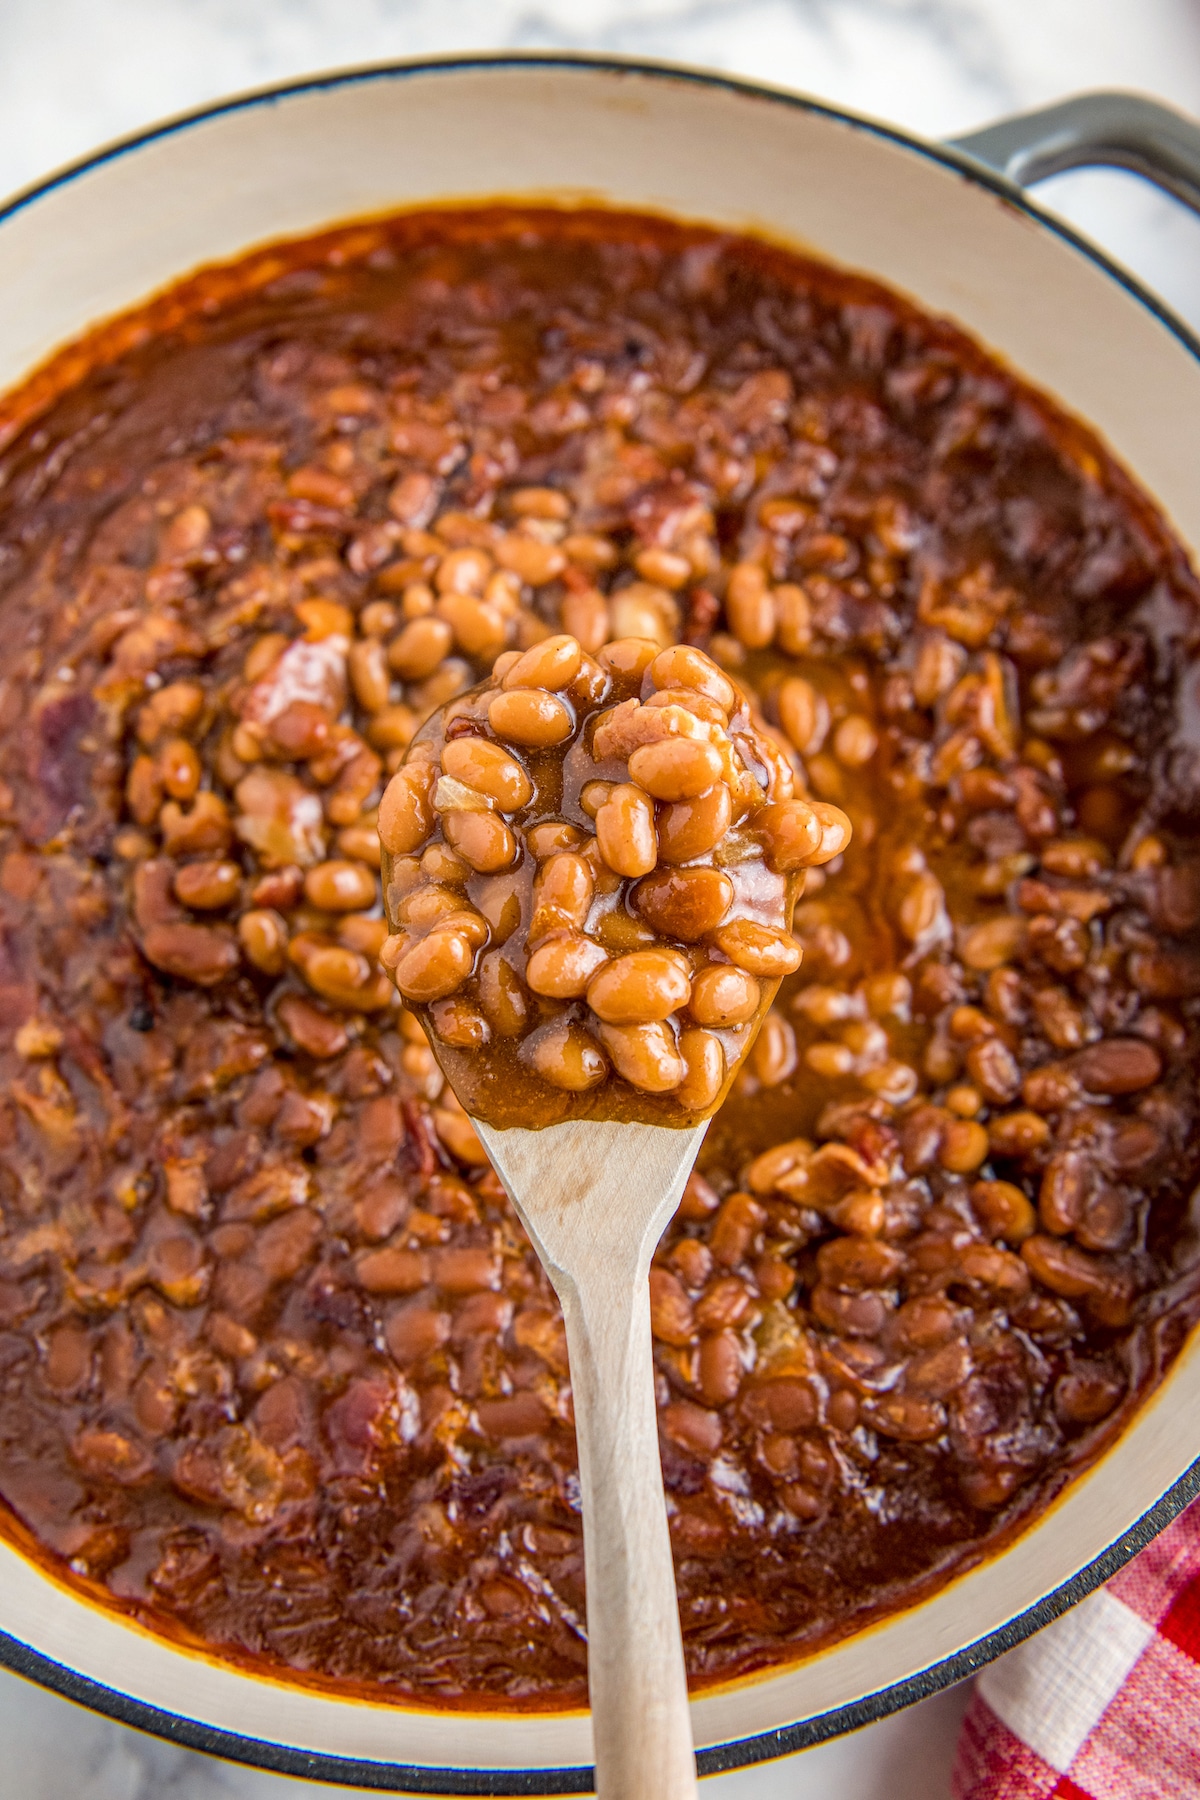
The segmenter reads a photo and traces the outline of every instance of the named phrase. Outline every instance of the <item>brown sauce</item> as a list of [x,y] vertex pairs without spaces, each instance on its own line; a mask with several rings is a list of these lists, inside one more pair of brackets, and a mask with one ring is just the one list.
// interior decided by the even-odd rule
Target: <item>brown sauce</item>
[[[578,1705],[585,1694],[582,1561],[568,1371],[554,1298],[423,1037],[376,961],[384,940],[375,809],[423,719],[488,673],[494,657],[566,631],[594,657],[614,638],[695,644],[753,696],[804,791],[851,816],[850,849],[809,878],[794,924],[802,950],[721,1113],[652,1274],[663,1454],[689,1669],[699,1685],[784,1662],[926,1592],[1009,1537],[1116,1433],[1177,1350],[1194,1314],[1199,882],[1195,772],[1180,716],[1196,639],[1196,583],[1177,544],[1099,444],[966,341],[875,286],[760,245],[642,218],[488,210],[392,220],[268,253],[194,281],[64,357],[10,402],[0,473],[0,831],[0,1485],[15,1539],[84,1591],[190,1643],[306,1681],[445,1707]],[[477,591],[448,576],[476,552]]]

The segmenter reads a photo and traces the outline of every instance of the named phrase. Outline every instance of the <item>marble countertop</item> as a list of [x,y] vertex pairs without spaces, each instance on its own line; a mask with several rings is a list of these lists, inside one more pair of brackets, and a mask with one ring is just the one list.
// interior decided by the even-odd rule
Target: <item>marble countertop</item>
[[[0,193],[15,190],[110,139],[223,94],[354,62],[497,47],[593,50],[702,64],[789,85],[935,137],[956,135],[997,116],[1090,87],[1138,88],[1200,114],[1200,8],[1191,0],[908,0],[5,0],[0,9]],[[352,1791],[287,1780],[196,1755],[112,1723],[0,1672],[0,1800],[312,1800]],[[956,1731],[967,1694],[961,1687],[854,1734],[793,1757],[705,1782],[705,1800],[947,1800]],[[1200,221],[1130,176],[1106,170],[1057,177],[1038,196],[1110,250],[1200,330]]]

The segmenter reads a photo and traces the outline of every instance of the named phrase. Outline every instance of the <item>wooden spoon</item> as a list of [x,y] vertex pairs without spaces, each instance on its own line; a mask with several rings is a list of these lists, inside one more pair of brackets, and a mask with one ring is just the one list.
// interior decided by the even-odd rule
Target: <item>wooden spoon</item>
[[560,1299],[565,1322],[580,1465],[587,1593],[588,1661],[597,1791],[602,1800],[694,1800],[697,1791],[681,1634],[660,1461],[653,1374],[648,1275],[653,1252],[680,1198],[707,1126],[686,1129],[582,1120],[533,1129],[500,1130],[476,1120],[476,1129]]

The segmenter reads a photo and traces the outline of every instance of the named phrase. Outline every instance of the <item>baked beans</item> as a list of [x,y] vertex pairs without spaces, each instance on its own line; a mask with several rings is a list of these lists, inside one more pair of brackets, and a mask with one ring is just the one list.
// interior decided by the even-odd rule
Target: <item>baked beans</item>
[[[802,955],[789,926],[804,870],[843,854],[852,830],[844,812],[802,793],[798,766],[731,680],[700,650],[618,639],[591,658],[570,634],[556,634],[498,662],[490,680],[452,701],[419,734],[379,803],[384,885],[393,932],[382,954],[402,995],[427,1022],[436,1053],[467,1110],[495,1125],[540,1125],[572,1115],[678,1123],[713,1111],[731,1081],[782,978],[798,969]],[[465,1044],[441,1036],[425,1007],[454,993],[486,1019],[498,1000],[506,1020],[519,994],[522,1025]],[[658,820],[699,807],[724,826],[681,866],[677,855],[661,868]],[[475,921],[474,960],[463,949],[464,920]],[[489,954],[506,969],[504,997],[496,994],[498,966]],[[305,880],[323,882],[323,864]]]

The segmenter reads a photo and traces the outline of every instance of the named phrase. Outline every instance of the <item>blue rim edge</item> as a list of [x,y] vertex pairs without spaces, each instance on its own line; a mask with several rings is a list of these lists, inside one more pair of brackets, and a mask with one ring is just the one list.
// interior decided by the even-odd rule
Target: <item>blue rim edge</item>
[[[0,225],[56,190],[147,145],[232,113],[338,87],[505,67],[558,69],[673,80],[732,92],[831,119],[941,164],[998,196],[1089,259],[1155,317],[1200,362],[1200,339],[1162,300],[1072,227],[1040,208],[1013,182],[968,154],[784,88],[668,62],[559,52],[470,54],[368,65],[278,84],[195,109],[113,143],[21,191],[0,208]],[[305,1751],[203,1724],[133,1698],[73,1670],[0,1630],[0,1666],[130,1727],[199,1752],[293,1777],[375,1791],[460,1796],[565,1795],[593,1792],[593,1770],[588,1767],[487,1770],[378,1762]],[[1051,1622],[1107,1580],[1172,1522],[1200,1492],[1199,1457],[1158,1501],[1101,1555],[1040,1601],[983,1638],[899,1683],[797,1724],[710,1747],[696,1754],[702,1778],[785,1756],[872,1723],[965,1679]]]

